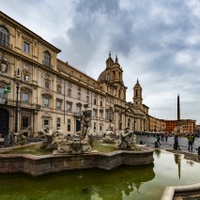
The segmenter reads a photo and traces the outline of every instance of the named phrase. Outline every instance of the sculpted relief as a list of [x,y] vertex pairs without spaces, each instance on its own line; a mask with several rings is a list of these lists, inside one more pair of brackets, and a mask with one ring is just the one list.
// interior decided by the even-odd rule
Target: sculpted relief
[[8,63],[7,59],[3,56],[1,56],[0,59],[0,72],[3,73],[7,73],[8,67]]

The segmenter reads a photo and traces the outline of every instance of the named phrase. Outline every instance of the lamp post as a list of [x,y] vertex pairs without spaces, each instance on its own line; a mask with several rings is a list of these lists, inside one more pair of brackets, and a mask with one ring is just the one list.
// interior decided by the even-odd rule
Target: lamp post
[[18,102],[19,92],[19,87],[20,81],[19,80],[21,77],[19,68],[18,68],[16,73],[15,71],[16,79],[16,102],[15,117],[15,128],[14,129],[15,133],[18,132],[18,110],[19,104],[18,106],[19,100]]
[[135,133],[135,127],[136,121],[134,117],[134,119],[134,135]]

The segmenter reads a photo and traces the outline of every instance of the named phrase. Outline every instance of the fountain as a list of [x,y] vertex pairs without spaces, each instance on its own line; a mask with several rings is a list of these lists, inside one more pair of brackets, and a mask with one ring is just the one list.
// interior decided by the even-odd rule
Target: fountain
[[[152,164],[154,160],[153,155],[154,149],[142,146],[141,149],[133,150],[132,146],[135,145],[135,135],[127,128],[121,133],[120,137],[115,146],[113,144],[113,151],[106,153],[97,151],[92,149],[93,137],[91,126],[91,116],[92,112],[86,104],[81,119],[81,130],[72,135],[65,134],[61,129],[54,130],[50,130],[49,126],[44,126],[43,129],[38,132],[39,137],[43,139],[40,147],[41,149],[52,150],[52,154],[38,156],[30,154],[0,154],[0,173],[12,173],[21,172],[35,176],[39,176],[44,174],[79,169],[99,169],[110,170],[122,165],[131,166],[143,166]],[[21,137],[21,133],[16,136],[16,144],[23,146],[26,143],[25,138]]]

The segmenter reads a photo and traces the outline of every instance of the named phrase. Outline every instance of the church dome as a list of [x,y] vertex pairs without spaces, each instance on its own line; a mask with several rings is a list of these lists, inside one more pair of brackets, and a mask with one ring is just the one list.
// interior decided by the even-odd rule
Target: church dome
[[106,71],[108,70],[105,70],[99,75],[98,80],[100,82],[107,80],[106,77],[106,73],[107,75]]

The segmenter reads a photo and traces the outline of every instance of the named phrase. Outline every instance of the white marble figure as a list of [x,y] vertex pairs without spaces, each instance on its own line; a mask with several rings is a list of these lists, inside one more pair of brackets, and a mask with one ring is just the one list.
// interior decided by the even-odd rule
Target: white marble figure
[[86,152],[90,152],[92,149],[91,144],[92,146],[93,136],[91,133],[91,116],[92,112],[91,109],[87,109],[86,107],[86,110],[84,110],[80,120],[81,120],[81,130],[72,135],[66,135],[68,136],[63,135],[62,138],[60,135],[56,137],[53,139],[52,144],[57,145],[57,149],[53,152],[53,154],[66,153],[71,153],[78,154]]
[[0,59],[0,72],[5,73],[7,73],[8,67],[8,63],[7,59],[3,56],[1,56]]
[[117,149],[124,150],[129,149],[133,146],[132,145],[136,143],[136,137],[134,133],[132,132],[134,131],[130,131],[129,128],[130,127],[126,127],[122,133],[120,134],[120,138],[117,143],[115,147]]
[[115,143],[115,139],[114,138],[115,134],[113,130],[112,131],[112,127],[109,127],[104,134],[102,139],[101,142],[104,143]]

